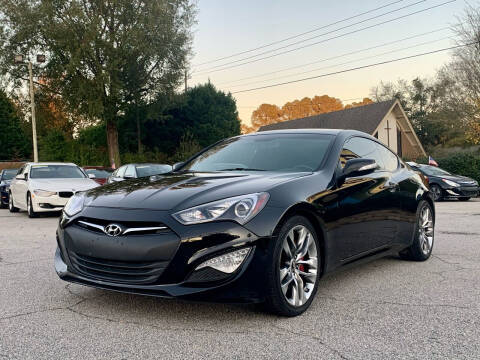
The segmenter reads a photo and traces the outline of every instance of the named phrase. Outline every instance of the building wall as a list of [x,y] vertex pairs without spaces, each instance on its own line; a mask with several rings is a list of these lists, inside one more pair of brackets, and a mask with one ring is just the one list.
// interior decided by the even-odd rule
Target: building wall
[[[378,132],[378,139],[383,143],[388,146],[389,144],[389,148],[397,154],[397,121],[393,113],[391,111],[383,120],[377,128]],[[388,121],[388,125],[390,129],[389,132],[389,136],[387,133],[387,119]]]

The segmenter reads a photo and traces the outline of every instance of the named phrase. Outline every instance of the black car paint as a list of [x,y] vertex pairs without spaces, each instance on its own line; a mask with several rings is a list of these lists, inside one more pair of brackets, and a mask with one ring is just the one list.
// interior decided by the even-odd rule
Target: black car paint
[[[356,131],[325,130],[318,133],[334,135],[329,151],[319,171],[299,173],[274,173],[240,172],[190,173],[175,172],[161,177],[129,180],[89,190],[84,210],[71,218],[63,215],[57,231],[58,248],[55,259],[56,272],[64,280],[112,290],[165,297],[181,297],[217,301],[254,302],[264,300],[265,269],[270,255],[270,245],[276,238],[281,223],[292,214],[302,214],[312,222],[321,241],[322,265],[322,276],[332,271],[375,258],[397,253],[412,243],[417,207],[423,198],[434,208],[430,193],[419,175],[412,171],[402,163],[394,174],[383,171],[341,180],[339,157],[344,141],[353,136],[360,136],[378,142],[375,138]],[[192,225],[182,225],[170,215],[174,212],[219,199],[267,190],[271,198],[262,211],[243,226],[233,221],[221,221]],[[164,268],[156,281],[148,284],[131,284],[102,279],[78,271],[73,265],[67,249],[87,256],[133,262],[155,260],[164,262]],[[188,281],[193,269],[208,258],[226,251],[248,246],[254,247],[248,257],[237,272],[222,280],[202,283]],[[163,223],[171,231],[153,236],[131,236],[113,237],[79,228],[76,222],[81,218],[96,219],[118,223],[135,221]],[[274,136],[276,132],[262,132]],[[314,134],[315,130],[302,130]]]
[[[11,179],[6,179],[5,176],[5,170],[1,170],[0,173],[0,203],[3,207],[8,206],[9,200],[9,189],[11,181]],[[17,171],[19,169],[8,169]]]
[[[474,179],[465,176],[453,174],[439,176],[433,175],[429,175],[422,169],[422,165],[409,165],[413,170],[421,172],[428,180],[430,186],[435,185],[439,186],[442,192],[440,197],[443,199],[450,199],[467,198],[474,197],[478,196],[480,192],[480,188],[478,184]],[[443,181],[442,179],[446,179],[457,183],[461,186],[458,187],[452,186]],[[450,193],[453,192],[454,194]]]

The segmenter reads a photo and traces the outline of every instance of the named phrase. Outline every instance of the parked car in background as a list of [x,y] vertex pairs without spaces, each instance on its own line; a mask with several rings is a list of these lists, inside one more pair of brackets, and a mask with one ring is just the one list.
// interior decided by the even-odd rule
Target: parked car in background
[[158,175],[167,173],[172,171],[172,166],[167,164],[139,163],[141,164],[130,164],[124,165],[114,171],[108,179],[108,183],[119,182],[128,179],[146,177],[154,175]]
[[99,166],[84,166],[83,168],[89,177],[90,178],[101,185],[105,184],[112,173],[113,169],[105,167]]
[[8,207],[9,195],[9,189],[11,181],[16,175],[18,171],[18,169],[5,169],[0,171],[0,208],[4,208]]
[[431,191],[435,201],[439,201],[443,199],[457,199],[463,201],[467,201],[472,197],[478,196],[480,190],[478,182],[468,177],[452,174],[449,172],[438,167],[424,164],[420,164],[413,162],[406,162],[413,170],[418,171],[424,175],[428,180]]
[[284,316],[297,316],[309,307],[319,286],[320,278],[327,273],[372,259],[397,254],[406,259],[425,262],[430,256],[434,245],[435,208],[429,190],[420,175],[412,170],[394,153],[372,136],[353,130],[288,130],[263,132],[230,138],[213,145],[165,175],[133,180],[80,193],[71,198],[65,207],[57,231],[58,245],[55,256],[55,268],[59,276],[64,280],[104,289],[154,296],[223,301],[266,302],[265,308]]
[[10,212],[16,212],[20,209],[28,211],[29,217],[35,217],[40,212],[48,212],[61,210],[71,196],[80,191],[88,190],[100,186],[94,180],[90,179],[82,169],[73,163],[26,163],[19,171],[11,183],[9,191],[9,208]]

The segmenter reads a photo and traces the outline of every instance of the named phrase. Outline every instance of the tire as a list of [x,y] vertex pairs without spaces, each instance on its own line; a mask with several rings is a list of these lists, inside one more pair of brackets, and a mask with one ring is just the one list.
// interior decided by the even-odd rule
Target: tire
[[[276,240],[271,242],[269,262],[267,269],[266,299],[264,305],[265,309],[278,315],[290,317],[300,315],[309,308],[317,291],[320,277],[321,262],[320,245],[317,235],[313,226],[304,216],[293,216],[283,224]],[[290,258],[287,253],[290,252]]]
[[417,211],[416,222],[413,236],[414,238],[411,245],[400,253],[401,257],[406,260],[417,261],[425,261],[430,257],[433,249],[434,241],[434,226],[435,226],[432,207],[430,205],[427,201],[422,200],[419,204]]
[[27,210],[29,218],[35,218],[39,215],[33,210],[33,206],[30,193],[28,193],[27,196]]
[[461,197],[460,196],[459,201],[469,201],[470,199],[470,197]]
[[432,194],[434,201],[441,201],[442,199],[442,190],[440,186],[434,184],[430,186],[430,190]]
[[18,212],[19,210],[18,208],[14,206],[13,201],[13,196],[11,192],[9,194],[9,211],[12,213]]

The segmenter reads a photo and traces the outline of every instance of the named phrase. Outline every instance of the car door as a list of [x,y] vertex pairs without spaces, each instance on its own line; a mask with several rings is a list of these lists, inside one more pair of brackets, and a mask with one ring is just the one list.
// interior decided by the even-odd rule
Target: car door
[[26,196],[28,189],[28,178],[30,166],[26,164],[21,170],[17,176],[16,175],[15,187],[12,192],[15,201],[15,205],[23,209],[26,209]]
[[385,169],[384,161],[376,142],[370,139],[356,136],[346,140],[339,161],[339,167],[342,168],[348,160],[356,158],[372,159],[376,161],[378,169],[369,174],[346,178],[339,186],[337,190],[338,200],[338,211],[333,231],[339,262],[347,262],[376,250],[380,251],[390,245],[395,237],[397,230],[396,222],[391,220],[394,216],[392,212],[392,194],[396,191],[396,187],[391,181],[391,173]]

